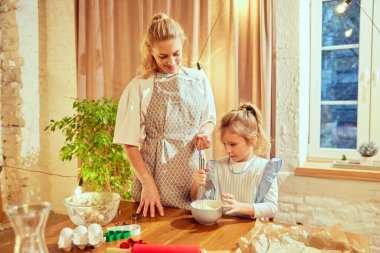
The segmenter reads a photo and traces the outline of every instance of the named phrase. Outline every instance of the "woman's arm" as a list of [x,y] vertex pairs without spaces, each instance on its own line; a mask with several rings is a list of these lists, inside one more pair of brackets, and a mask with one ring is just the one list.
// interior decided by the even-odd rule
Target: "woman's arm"
[[131,145],[124,145],[125,152],[131,164],[134,169],[136,175],[142,185],[141,199],[137,212],[138,214],[143,209],[143,214],[146,218],[149,208],[150,210],[150,216],[153,217],[155,216],[155,208],[157,207],[159,213],[162,217],[164,214],[163,208],[160,201],[160,196],[155,182],[153,178],[145,164],[140,151],[138,147]]
[[206,149],[210,148],[211,144],[211,140],[212,134],[216,125],[216,112],[214,98],[212,89],[208,79],[203,71],[199,71],[202,79],[204,101],[205,101],[204,107],[202,112],[201,125],[198,134],[195,135],[194,139],[194,143],[198,150]]

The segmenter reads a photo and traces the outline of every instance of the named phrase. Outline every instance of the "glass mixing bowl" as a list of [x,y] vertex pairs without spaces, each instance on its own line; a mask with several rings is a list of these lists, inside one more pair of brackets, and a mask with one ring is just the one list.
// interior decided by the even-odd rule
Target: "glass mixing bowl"
[[68,211],[69,216],[72,222],[77,225],[82,225],[87,226],[92,223],[96,223],[102,226],[106,225],[112,221],[116,214],[119,206],[121,197],[120,194],[113,192],[85,192],[68,197],[64,199],[64,204]]

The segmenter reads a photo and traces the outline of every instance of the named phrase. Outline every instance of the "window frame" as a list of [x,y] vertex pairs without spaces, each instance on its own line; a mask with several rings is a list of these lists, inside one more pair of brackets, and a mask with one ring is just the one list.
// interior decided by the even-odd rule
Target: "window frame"
[[[380,13],[380,4],[372,0],[361,0],[360,11],[360,23],[359,45],[355,44],[340,46],[331,46],[322,48],[322,3],[330,0],[321,0],[319,1],[311,1],[310,51],[310,109],[309,113],[310,117],[308,154],[308,159],[328,159],[333,160],[340,159],[344,153],[350,159],[358,160],[360,156],[356,149],[348,149],[320,148],[320,138],[321,92],[321,72],[322,50],[341,49],[359,47],[358,91],[357,130],[357,145],[371,139],[380,145],[380,130],[376,132],[375,129],[380,129],[380,120],[376,116],[375,108],[380,108],[380,85],[374,87],[379,90],[375,93],[373,82],[379,83],[380,76],[374,72],[377,66],[380,66],[380,57],[375,57],[372,60],[372,51],[375,43],[380,43],[380,36],[374,36],[374,28],[371,21],[363,11],[363,9],[368,13],[372,14],[376,7],[376,13]],[[374,160],[378,160],[379,154],[377,154]],[[323,102],[325,104],[333,104],[335,103]],[[374,71],[370,69],[374,65]],[[353,0],[350,4],[355,4]],[[350,104],[348,102],[343,104]]]
[[[372,51],[376,52],[372,54],[372,64],[371,83],[372,81],[371,90],[371,100],[373,104],[371,108],[380,108],[380,53],[379,46],[377,48],[377,52],[374,45],[380,45],[380,1],[376,0],[373,0],[373,22],[377,25],[377,29],[373,25],[372,34]],[[371,119],[375,119],[371,121],[370,129],[373,133],[373,138],[378,141],[376,142],[380,147],[380,109],[376,110],[371,110]],[[375,157],[375,160],[380,160],[380,149],[378,153]]]

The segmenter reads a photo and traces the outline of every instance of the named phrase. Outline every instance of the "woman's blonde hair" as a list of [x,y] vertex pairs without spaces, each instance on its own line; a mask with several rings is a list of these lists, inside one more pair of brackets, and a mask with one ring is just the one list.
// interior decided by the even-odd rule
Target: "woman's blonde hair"
[[153,16],[149,26],[142,42],[141,46],[142,60],[139,67],[138,72],[143,78],[146,78],[153,73],[158,71],[158,66],[156,62],[151,53],[151,50],[155,42],[162,41],[175,38],[179,38],[183,42],[185,39],[184,31],[178,22],[172,19],[163,13],[158,13]]
[[237,110],[233,110],[224,115],[221,121],[220,129],[221,137],[227,131],[238,134],[244,138],[248,141],[251,141],[257,135],[257,142],[254,147],[254,151],[257,156],[261,156],[265,157],[270,150],[271,146],[266,133],[264,129],[264,124],[260,110],[254,105],[249,103],[242,104]]

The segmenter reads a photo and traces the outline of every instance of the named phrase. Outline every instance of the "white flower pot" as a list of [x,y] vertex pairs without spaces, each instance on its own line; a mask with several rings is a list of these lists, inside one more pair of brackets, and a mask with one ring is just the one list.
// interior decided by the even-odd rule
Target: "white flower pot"
[[365,165],[372,166],[373,164],[373,157],[366,157],[362,156],[360,159],[360,163],[361,165]]

